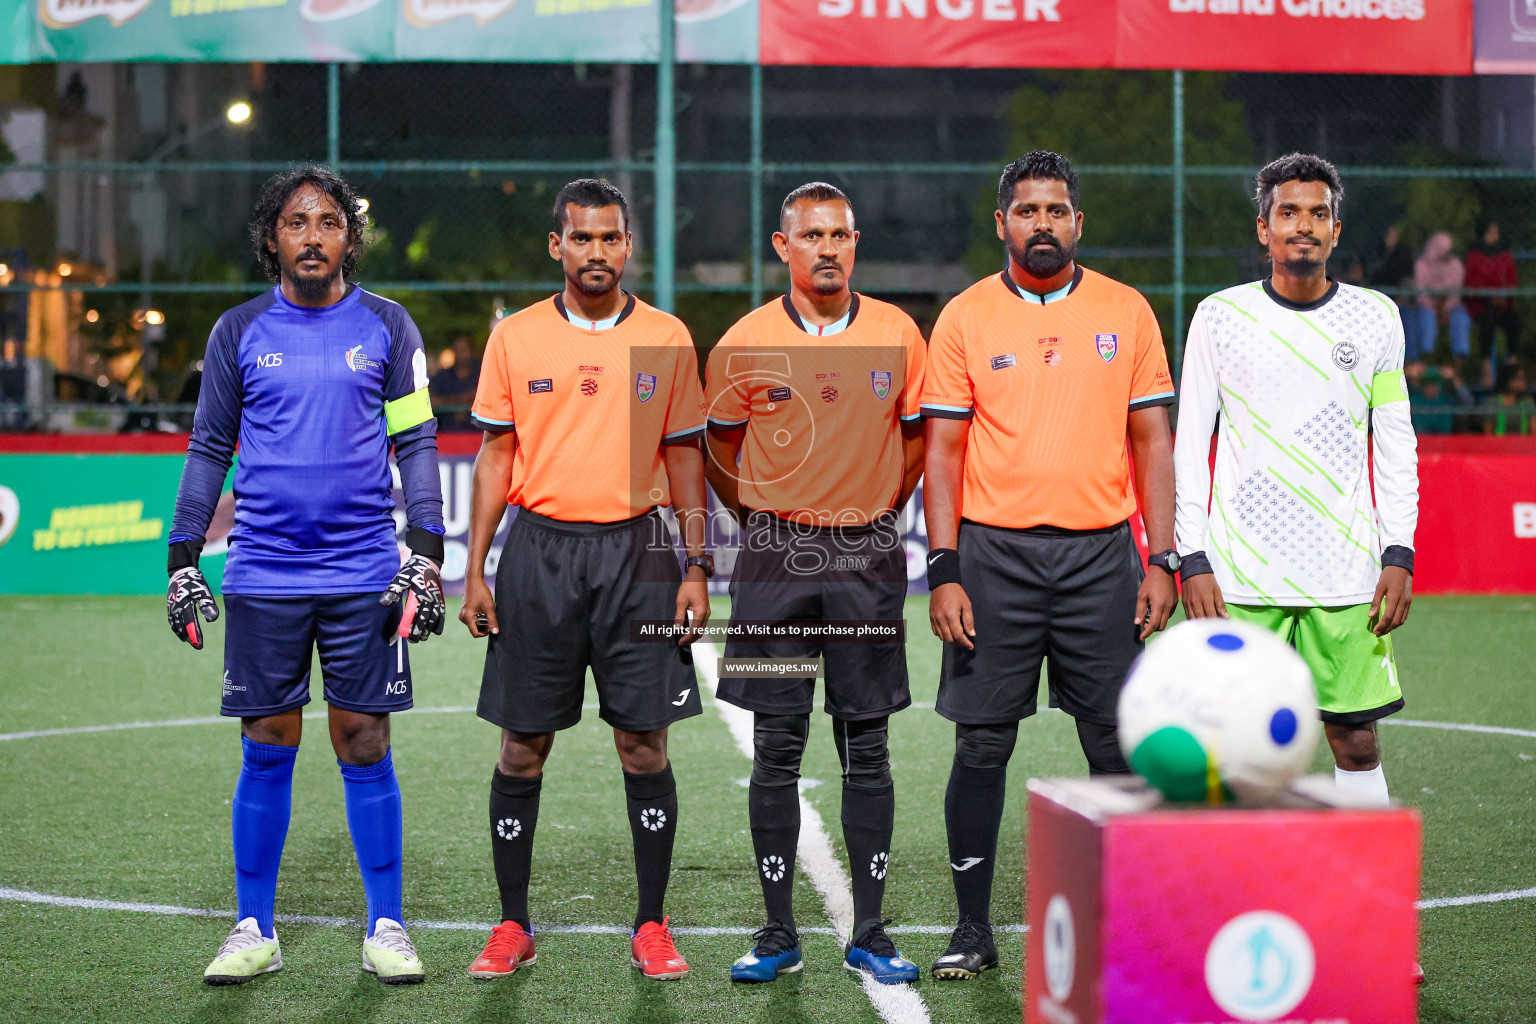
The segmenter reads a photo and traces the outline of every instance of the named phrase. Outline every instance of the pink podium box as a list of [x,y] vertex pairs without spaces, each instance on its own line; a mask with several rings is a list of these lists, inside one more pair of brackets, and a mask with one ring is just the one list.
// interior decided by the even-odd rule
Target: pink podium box
[[1272,809],[1193,808],[1168,804],[1137,780],[1050,779],[1029,782],[1025,1024],[1227,1024],[1274,1021],[1283,1024],[1415,1024],[1417,995],[1411,969],[1416,957],[1421,828],[1417,812],[1399,809],[1358,809],[1324,776],[1303,779]]

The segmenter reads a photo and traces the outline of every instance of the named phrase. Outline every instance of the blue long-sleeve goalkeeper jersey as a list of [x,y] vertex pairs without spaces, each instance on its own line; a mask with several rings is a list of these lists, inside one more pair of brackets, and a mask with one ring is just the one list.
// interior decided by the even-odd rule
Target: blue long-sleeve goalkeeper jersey
[[411,527],[442,535],[442,503],[436,452],[436,426],[428,400],[426,363],[420,333],[401,305],[354,286],[341,301],[323,308],[300,307],[286,300],[278,288],[226,312],[213,328],[204,359],[201,389],[169,541],[202,544],[238,441],[239,459],[234,482],[235,514],[222,586],[225,593],[272,596],[359,593],[386,588],[400,566],[388,455],[394,446]]

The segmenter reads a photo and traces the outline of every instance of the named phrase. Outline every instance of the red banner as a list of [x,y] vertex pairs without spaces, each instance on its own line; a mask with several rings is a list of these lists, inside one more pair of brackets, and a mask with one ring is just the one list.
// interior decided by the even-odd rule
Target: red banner
[[760,61],[765,64],[857,66],[944,67],[1109,67],[1113,62],[1116,0],[760,0]]
[[760,0],[760,60],[765,64],[933,67],[1095,67],[1343,73],[1468,74],[1472,69],[1472,0]]
[[1431,449],[1420,453],[1420,515],[1415,541],[1416,557],[1414,586],[1416,593],[1536,593],[1536,454],[1440,454]]
[[1118,0],[1115,67],[1126,68],[1337,73],[1470,74],[1472,53],[1472,6],[1469,0]]

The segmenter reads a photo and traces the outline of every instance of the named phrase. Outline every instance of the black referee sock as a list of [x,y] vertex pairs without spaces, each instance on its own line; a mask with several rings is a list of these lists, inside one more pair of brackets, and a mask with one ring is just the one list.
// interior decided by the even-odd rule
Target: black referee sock
[[865,928],[882,920],[882,907],[894,819],[894,788],[889,785],[875,791],[844,784],[842,796],[842,821],[844,837],[849,856],[854,910],[853,938],[856,942]]
[[758,876],[764,897],[767,920],[782,922],[792,930],[796,928],[793,910],[793,888],[797,848],[801,822],[798,785],[793,782],[786,786],[765,786],[754,780],[749,783],[749,817]]
[[989,922],[991,893],[998,837],[1004,807],[1006,767],[972,768],[955,759],[945,797],[945,813],[952,872],[960,919],[970,918],[983,923]]
[[638,906],[635,929],[648,922],[661,922],[664,918],[664,900],[670,874],[678,809],[677,795],[672,768],[670,764],[659,772],[644,775],[624,772],[627,809],[632,833],[638,892]]
[[542,775],[530,778],[503,775],[498,768],[493,770],[490,801],[490,819],[493,860],[502,906],[502,920],[516,921],[526,930],[532,929],[527,906],[533,841],[539,805]]

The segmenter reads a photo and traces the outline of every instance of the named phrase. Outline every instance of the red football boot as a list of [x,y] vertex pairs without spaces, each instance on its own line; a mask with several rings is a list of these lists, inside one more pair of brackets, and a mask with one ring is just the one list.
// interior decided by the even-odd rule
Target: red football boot
[[667,924],[669,919],[664,918],[662,922],[646,922],[632,937],[632,965],[641,970],[645,977],[660,980],[679,979],[688,973],[690,967],[677,950]]
[[483,951],[468,968],[468,976],[477,979],[495,979],[510,975],[520,967],[534,963],[537,958],[533,936],[516,922],[506,921],[494,927]]

